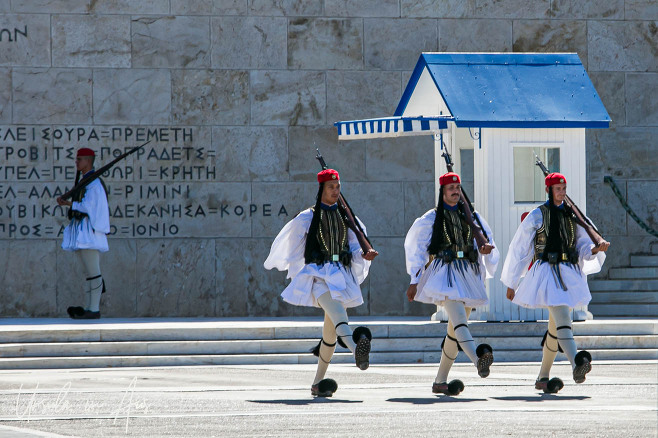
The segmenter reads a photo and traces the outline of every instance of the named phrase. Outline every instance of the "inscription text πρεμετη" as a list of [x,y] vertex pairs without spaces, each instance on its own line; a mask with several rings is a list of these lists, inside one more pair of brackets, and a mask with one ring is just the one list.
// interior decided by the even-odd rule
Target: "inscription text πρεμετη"
[[56,199],[72,187],[76,176],[75,157],[79,147],[89,147],[96,153],[94,165],[98,168],[139,144],[150,141],[147,145],[117,164],[102,175],[108,198],[112,237],[249,237],[252,232],[252,220],[258,220],[260,225],[270,220],[282,223],[289,219],[285,193],[277,194],[275,199],[256,200],[251,182],[223,180],[218,145],[211,142],[209,131],[203,132],[203,127],[159,126],[62,126],[0,125],[0,238],[58,238],[68,223],[67,208],[56,205]]

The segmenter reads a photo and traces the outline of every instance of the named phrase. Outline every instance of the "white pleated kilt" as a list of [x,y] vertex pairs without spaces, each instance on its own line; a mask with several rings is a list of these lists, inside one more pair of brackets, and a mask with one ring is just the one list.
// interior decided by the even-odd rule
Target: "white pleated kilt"
[[536,261],[521,282],[515,293],[515,297],[512,302],[520,306],[528,308],[546,308],[550,306],[567,306],[571,308],[587,305],[592,298],[587,284],[586,275],[583,274],[578,266],[568,263],[560,263],[560,273],[567,290],[563,290],[553,272],[549,263],[540,261]]
[[92,227],[87,216],[80,220],[76,219],[71,220],[68,226],[64,229],[63,234],[62,249],[69,251],[73,251],[83,249],[93,249],[106,253],[109,249],[107,238],[104,233],[96,232]]
[[320,307],[316,298],[329,291],[333,299],[341,303],[346,308],[359,306],[364,303],[361,290],[350,269],[346,269],[341,263],[326,263],[320,266],[313,263],[304,265],[304,266],[282,293],[281,296],[285,302],[299,306]]
[[417,287],[417,293],[414,300],[425,303],[439,305],[447,300],[462,301],[467,306],[475,307],[485,305],[489,302],[482,278],[470,262],[463,260],[456,260],[445,265],[442,260],[436,259],[430,265],[422,274]]

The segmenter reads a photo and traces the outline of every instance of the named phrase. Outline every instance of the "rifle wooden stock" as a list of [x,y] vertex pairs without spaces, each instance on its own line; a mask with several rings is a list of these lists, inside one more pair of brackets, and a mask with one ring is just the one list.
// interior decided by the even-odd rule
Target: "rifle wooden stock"
[[101,176],[104,172],[108,170],[121,160],[125,158],[129,155],[135,152],[146,145],[152,141],[150,140],[141,145],[134,148],[122,154],[112,161],[81,180],[78,183],[76,177],[76,183],[73,188],[68,191],[61,196],[62,200],[66,200],[72,197],[75,193],[88,185],[93,181]]
[[[577,223],[584,228],[593,243],[597,246],[601,245],[605,240],[594,225],[581,211],[568,195],[565,196],[565,205],[572,210]],[[539,157],[535,153],[536,160],[536,164],[541,170],[545,177],[549,175],[549,171]]]
[[[81,172],[76,170],[76,176],[75,178],[74,187],[78,185],[81,176]],[[67,216],[69,220],[73,219],[73,212],[72,208],[69,207],[67,210]]]
[[583,214],[577,206],[567,195],[565,198],[566,205],[572,209],[577,223],[583,227],[594,244],[597,246],[601,245],[605,240],[587,217]]
[[361,229],[356,220],[351,209],[342,194],[339,194],[339,199],[338,201],[344,209],[347,217],[347,224],[350,229],[354,232],[364,254],[365,254],[374,249],[365,234]]
[[469,206],[469,202],[462,201],[464,206],[465,219],[471,230],[476,241],[478,249],[489,242],[488,238],[485,235],[483,228],[479,225],[480,221],[474,214]]
[[[341,192],[338,199],[339,205],[343,208],[347,217],[346,218],[347,226],[354,232],[364,254],[365,254],[374,249],[369,241],[369,240],[361,228],[356,219],[351,208]],[[322,170],[328,169],[328,167],[318,149],[316,148],[317,153],[316,157],[321,165]]]

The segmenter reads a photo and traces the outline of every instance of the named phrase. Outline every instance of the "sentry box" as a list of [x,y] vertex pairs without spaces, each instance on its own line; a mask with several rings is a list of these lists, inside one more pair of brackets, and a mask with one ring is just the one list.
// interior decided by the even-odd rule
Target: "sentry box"
[[[586,128],[609,128],[610,118],[576,53],[422,53],[393,116],[382,118],[336,122],[339,140],[363,139],[415,135],[431,135],[434,141],[436,193],[438,197],[438,176],[446,172],[446,164],[441,156],[444,147],[452,154],[456,171],[462,175],[464,185],[476,208],[492,227],[501,258],[495,278],[486,282],[490,301],[489,306],[478,308],[473,314],[475,319],[498,321],[548,319],[547,311],[528,309],[514,305],[505,298],[506,290],[499,277],[509,244],[521,220],[521,215],[545,201],[543,174],[536,167],[534,154],[538,155],[550,170],[563,173],[569,182],[568,194],[585,214],[586,202]],[[573,320],[591,319],[592,315],[583,307],[574,310]],[[433,319],[448,320],[440,306]]]

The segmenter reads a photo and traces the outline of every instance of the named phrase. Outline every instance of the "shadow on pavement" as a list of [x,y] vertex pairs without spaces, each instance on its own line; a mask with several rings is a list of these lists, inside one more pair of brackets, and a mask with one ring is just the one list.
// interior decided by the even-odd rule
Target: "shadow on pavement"
[[363,401],[357,400],[348,400],[328,398],[319,397],[312,399],[292,399],[270,400],[247,400],[252,403],[273,404],[278,404],[295,406],[304,405],[309,405],[323,403],[363,403]]
[[386,400],[390,402],[407,403],[421,405],[440,403],[463,402],[467,402],[486,401],[486,399],[462,398],[453,397],[447,396],[439,396],[431,398],[393,398]]
[[539,402],[553,400],[567,401],[568,400],[583,400],[592,398],[587,396],[563,396],[552,394],[540,394],[535,396],[518,396],[496,397],[490,397],[493,399],[503,401],[516,401]]

